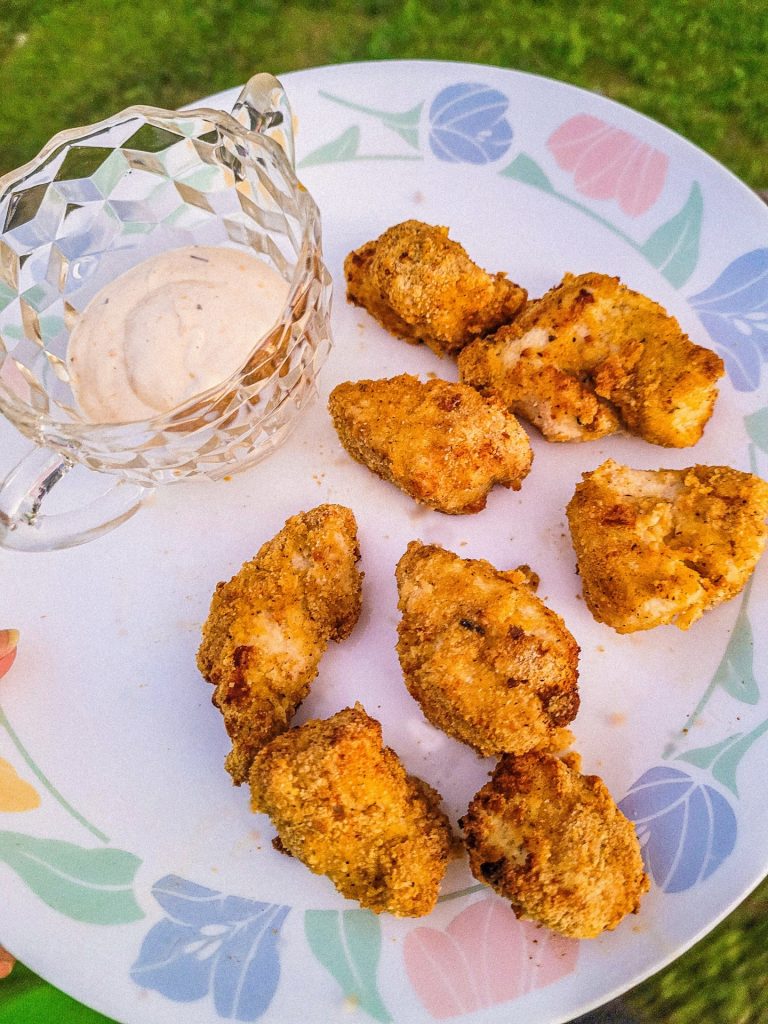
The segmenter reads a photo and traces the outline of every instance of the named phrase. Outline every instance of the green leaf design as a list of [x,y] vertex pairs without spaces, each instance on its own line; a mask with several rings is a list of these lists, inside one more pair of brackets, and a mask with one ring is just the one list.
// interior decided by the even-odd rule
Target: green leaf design
[[339,983],[346,997],[353,999],[371,1016],[380,1022],[390,1022],[392,1018],[379,995],[376,978],[381,946],[380,922],[372,912],[362,910],[332,911],[309,910],[305,914],[305,933],[311,949],[317,959]]
[[581,212],[610,231],[634,249],[640,251],[635,241],[610,222],[585,205],[557,191],[544,171],[531,157],[523,153],[519,153],[510,164],[499,173],[503,176],[536,188]]
[[382,111],[378,112],[368,108],[357,108],[369,113],[380,116],[382,120],[386,122],[388,127],[407,126],[413,127],[418,126],[420,119],[423,106],[423,101],[407,111],[399,113],[385,112]]
[[108,925],[125,923],[141,919],[145,916],[133,895],[133,880],[141,861],[134,855],[118,849],[104,848],[88,849],[63,841],[34,837],[3,830],[0,834],[0,859],[10,866],[47,905],[70,918],[88,923]]
[[768,718],[747,734],[737,733],[716,744],[691,750],[677,758],[702,768],[711,768],[713,777],[738,796],[736,773],[742,758],[757,740],[768,731]]
[[768,406],[746,417],[744,421],[746,429],[750,438],[761,451],[768,454]]
[[408,110],[401,112],[392,112],[370,107],[353,102],[320,90],[319,95],[346,108],[374,117],[380,120],[384,126],[395,132],[414,149],[419,149],[418,127],[424,103],[420,102]]
[[380,115],[382,122],[385,126],[398,134],[408,145],[417,150],[419,149],[419,140],[418,127],[423,106],[423,101],[409,110],[401,113],[389,113]]
[[736,770],[742,758],[756,741],[768,728],[768,723],[765,723],[745,736],[738,736],[733,737],[734,742],[721,753],[714,762],[712,770],[713,776],[724,785],[731,789],[734,794],[738,796],[736,777]]
[[354,159],[357,154],[360,137],[360,130],[358,126],[352,126],[332,141],[321,146],[311,152],[300,162],[299,167],[303,167]]
[[657,267],[672,285],[679,287],[686,282],[694,270],[698,260],[700,232],[703,209],[703,200],[701,190],[697,182],[694,182],[687,199],[681,210],[653,233],[642,247],[641,251],[653,266]]
[[697,748],[679,756],[676,760],[681,760],[701,768],[713,768],[712,775],[738,796],[736,780],[736,768],[741,757],[745,751],[741,749],[735,760],[733,755],[736,748],[743,746],[738,742],[743,738],[743,733],[737,733],[720,742],[707,747]]
[[[739,611],[734,628],[722,658],[708,686],[692,713],[686,718],[695,723],[719,688],[742,703],[753,705],[758,703],[760,696],[753,665],[753,637],[748,611],[753,581],[752,576],[744,588]],[[668,743],[662,755],[665,760],[676,757],[681,739]],[[754,445],[749,445],[750,461],[754,473]],[[688,728],[681,730],[681,736],[687,736]]]
[[760,695],[753,668],[753,636],[750,621],[746,611],[747,596],[746,593],[732,634],[722,659],[712,680],[712,686],[724,689],[730,696],[743,703],[753,705],[758,703]]
[[59,804],[67,814],[89,831],[97,838],[104,843],[109,843],[109,837],[85,819],[63,796],[43,773],[13,728],[2,707],[0,705],[0,728],[5,730],[19,753],[39,781]]
[[383,123],[389,128],[396,132],[408,145],[417,150],[419,149],[418,129],[414,128],[401,126],[388,119],[384,119]]
[[555,190],[546,174],[533,159],[522,153],[517,155],[511,163],[500,172],[501,176],[508,177],[526,184],[531,185],[551,194],[555,194]]

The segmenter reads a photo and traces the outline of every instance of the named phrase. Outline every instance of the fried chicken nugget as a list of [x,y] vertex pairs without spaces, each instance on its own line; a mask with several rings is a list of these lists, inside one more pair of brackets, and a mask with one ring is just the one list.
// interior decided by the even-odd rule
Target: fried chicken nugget
[[568,275],[540,299],[529,303],[523,314],[510,325],[464,349],[459,358],[460,378],[485,393],[495,393],[510,410],[533,423],[550,442],[594,440],[623,428],[652,443],[670,447],[685,447],[697,443],[712,413],[717,394],[716,382],[725,372],[719,355],[690,341],[674,318],[655,302],[622,284],[618,278],[595,273]]
[[342,895],[358,901],[363,908],[408,917],[424,916],[433,909],[449,859],[457,852],[457,841],[440,806],[440,795],[422,780],[407,774],[396,754],[382,743],[382,728],[358,703],[325,720],[313,720],[276,738],[255,756],[250,773],[253,811],[268,813],[278,833],[277,847],[297,857],[314,873],[327,875]]
[[401,617],[397,650],[406,686],[431,724],[487,756],[508,752],[523,753],[533,749],[559,749],[571,740],[564,727],[575,718],[579,705],[577,681],[578,645],[559,616],[534,595],[526,572],[519,570],[500,572],[485,560],[466,560],[438,546],[411,542],[396,568]]
[[342,383],[333,390],[329,399],[329,410],[340,441],[349,454],[384,479],[390,481],[415,500],[446,514],[476,513],[485,507],[488,493],[495,483],[517,490],[530,469],[533,456],[528,437],[514,416],[494,401],[487,401],[469,386],[436,379],[423,383],[409,374],[393,378]]
[[249,767],[258,748],[288,727],[291,717],[306,696],[328,642],[344,640],[354,627],[360,612],[362,575],[355,567],[360,556],[354,514],[344,506],[328,504],[291,517],[276,537],[266,542],[229,582],[216,585],[196,661],[204,678],[216,687],[212,701],[221,710],[233,747],[224,764],[238,786],[247,778]]
[[455,353],[470,341],[512,320],[524,306],[527,296],[525,290],[507,279],[504,273],[489,274],[475,264],[460,244],[448,238],[448,228],[430,225],[416,220],[409,220],[389,228],[379,238],[348,254],[344,264],[348,301],[364,308],[389,332],[412,343],[423,342],[439,355]]
[[632,823],[621,813],[600,777],[583,775],[565,760],[544,753],[533,752],[518,756],[503,756],[489,781],[475,796],[459,824],[463,828],[472,874],[510,902],[518,918],[534,920],[563,935],[574,938],[592,938],[617,926],[628,913],[637,913],[641,897],[651,886],[644,871],[639,842]]
[[586,603],[596,620],[607,624],[622,634],[672,623],[685,630],[706,610],[736,595],[743,588],[767,543],[768,483],[756,476],[727,467],[698,465],[680,470],[635,470],[609,459],[592,472],[584,473],[566,510]]

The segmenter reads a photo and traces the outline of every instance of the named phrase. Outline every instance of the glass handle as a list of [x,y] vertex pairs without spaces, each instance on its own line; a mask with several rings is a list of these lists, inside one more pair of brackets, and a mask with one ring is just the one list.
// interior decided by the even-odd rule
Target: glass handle
[[285,90],[277,78],[267,73],[260,73],[253,76],[243,88],[232,109],[233,116],[248,129],[270,137],[282,147],[292,167],[295,167],[295,153],[292,111]]
[[11,549],[30,551],[47,551],[74,546],[90,540],[114,528],[135,513],[148,493],[148,489],[118,478],[107,491],[71,510],[52,514],[44,514],[41,509],[50,492],[72,468],[73,462],[55,451],[36,447],[10,472],[0,486],[0,546]]

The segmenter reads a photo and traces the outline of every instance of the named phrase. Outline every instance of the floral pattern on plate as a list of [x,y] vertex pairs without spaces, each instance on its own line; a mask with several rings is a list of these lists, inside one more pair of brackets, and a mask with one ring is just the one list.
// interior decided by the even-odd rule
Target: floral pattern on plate
[[490,163],[503,157],[512,143],[513,130],[506,116],[510,102],[503,93],[484,84],[461,82],[441,90],[432,102],[429,109],[429,143],[433,153],[442,161],[481,164]]
[[755,390],[760,384],[763,363],[768,359],[768,248],[758,248],[744,254],[731,262],[708,288],[693,296],[689,300],[711,337],[715,348],[725,360],[729,376],[737,390],[747,392]]
[[153,885],[152,893],[167,915],[146,934],[138,957],[131,970],[131,976],[142,987],[154,989],[174,1001],[191,1002],[211,994],[216,1014],[221,1018],[242,1021],[256,1021],[269,1006],[280,979],[278,944],[280,929],[291,908],[223,894],[170,874]]
[[[440,1020],[472,1012],[483,1020],[506,1020],[514,1003],[536,992],[566,991],[587,957],[584,944],[561,939],[516,919],[506,903],[473,886],[442,898],[456,900],[456,915],[423,922],[398,922],[397,934],[373,914],[343,905],[330,910],[230,895],[181,876],[173,863],[160,867],[168,872],[152,885],[143,878],[141,857],[113,846],[108,836],[71,804],[45,774],[0,707],[0,811],[43,826],[0,830],[0,859],[40,902],[69,920],[126,935],[125,973],[141,996],[160,996],[152,1006],[169,1020],[184,1020],[184,1010],[237,1021],[278,1020],[280,991],[295,982],[293,960],[309,963],[359,1018],[407,1024],[411,1010]],[[607,231],[678,290],[696,276],[698,290],[686,300],[725,359],[732,386],[746,395],[757,391],[768,350],[768,249],[756,246],[716,267],[710,252],[703,260],[702,234],[712,198],[696,166],[690,173],[639,127],[628,130],[619,114],[581,112],[576,104],[536,137],[500,73],[484,76],[480,68],[458,67],[451,82],[442,77],[390,111],[381,107],[382,90],[361,91],[333,76],[314,92],[320,102],[341,112],[300,163],[302,169],[355,162],[433,163],[446,175],[468,170],[491,177],[502,189],[523,187],[579,212],[587,223]],[[637,825],[656,895],[675,918],[687,892],[701,892],[735,857],[746,830],[737,770],[768,730],[768,718],[740,729],[723,728],[698,747],[684,728],[664,750],[648,750],[619,806]],[[700,717],[714,698],[759,713],[763,699],[753,654],[758,631],[753,629],[748,586],[721,659],[686,722]],[[45,811],[54,805],[90,836],[82,843],[38,834],[49,826]],[[743,420],[752,443],[749,455],[768,454],[768,409],[751,407]],[[16,647],[3,649],[0,630],[0,676],[11,666]],[[383,127],[372,145],[366,123]],[[386,152],[375,149],[381,136],[393,140]]]
[[511,1001],[527,992],[552,984],[575,970],[580,943],[556,935],[530,922],[519,921],[510,908],[500,900],[492,897],[478,900],[453,918],[444,931],[428,926],[417,926],[406,937],[404,951],[406,970],[420,1000],[435,1019],[454,1017]]
[[603,200],[615,199],[624,213],[631,217],[637,217],[650,209],[659,197],[665,184],[669,162],[668,156],[625,131],[586,113],[568,119],[549,138],[546,144],[560,167],[572,173],[577,191],[588,198]]

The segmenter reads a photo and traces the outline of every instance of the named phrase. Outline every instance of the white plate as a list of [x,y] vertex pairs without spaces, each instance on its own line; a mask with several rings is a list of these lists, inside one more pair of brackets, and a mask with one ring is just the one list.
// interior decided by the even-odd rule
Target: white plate
[[[401,62],[339,66],[284,76],[298,122],[299,172],[322,208],[326,257],[336,280],[333,352],[321,376],[321,396],[287,445],[265,464],[228,482],[169,488],[120,529],[81,548],[41,555],[1,552],[0,625],[22,630],[18,659],[1,686],[0,755],[41,798],[33,810],[3,812],[3,794],[22,784],[6,771],[0,792],[0,936],[10,949],[42,976],[90,1006],[129,1024],[208,1024],[218,1018],[283,1023],[379,1020],[409,1024],[465,1014],[468,1021],[549,1024],[567,1020],[618,994],[677,956],[722,918],[768,871],[764,782],[768,768],[768,697],[762,693],[768,633],[755,629],[768,607],[768,562],[762,562],[744,595],[709,613],[686,634],[670,626],[624,637],[594,622],[582,602],[563,510],[581,474],[609,456],[643,469],[719,462],[767,474],[766,386],[760,375],[768,337],[768,210],[721,166],[668,130],[610,101],[552,81],[489,67],[447,63]],[[348,504],[358,517],[365,575],[363,615],[350,640],[328,651],[299,722],[362,700],[408,768],[441,790],[452,819],[458,818],[492,766],[428,726],[403,686],[394,648],[397,618],[394,567],[409,540],[419,538],[506,568],[528,562],[541,574],[541,594],[563,617],[581,645],[581,710],[573,726],[586,771],[599,773],[639,826],[654,884],[639,913],[595,941],[572,943],[516,920],[501,898],[477,888],[462,862],[450,868],[439,906],[427,920],[378,919],[339,897],[330,882],[273,851],[268,819],[250,814],[246,788],[233,788],[221,765],[228,747],[222,722],[194,665],[199,633],[216,581],[228,578],[295,512],[327,501]],[[340,448],[325,410],[326,393],[340,380],[414,373],[455,377],[455,364],[389,337],[362,311],[345,304],[341,261],[349,250],[409,216],[447,226],[483,267],[507,272],[536,296],[570,270],[610,272],[666,305],[693,338],[722,352],[730,370],[713,418],[696,450],[669,451],[621,436],[583,445],[548,445],[534,435],[535,465],[519,494],[497,489],[480,515],[450,518],[422,508],[351,460]],[[0,428],[6,465],[26,448],[9,425]],[[228,109],[237,90],[214,99]]]

